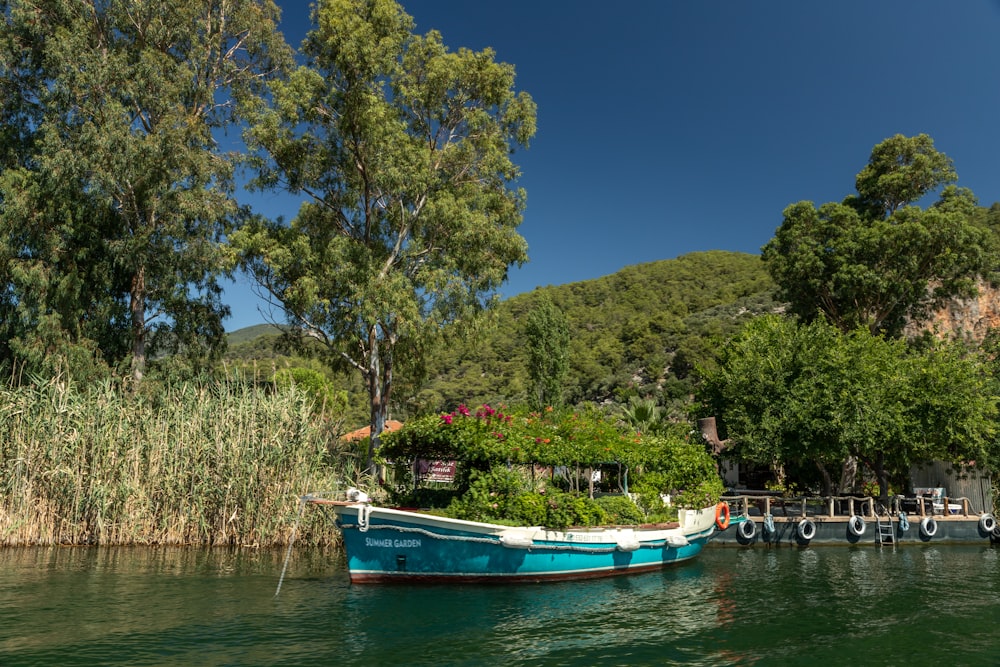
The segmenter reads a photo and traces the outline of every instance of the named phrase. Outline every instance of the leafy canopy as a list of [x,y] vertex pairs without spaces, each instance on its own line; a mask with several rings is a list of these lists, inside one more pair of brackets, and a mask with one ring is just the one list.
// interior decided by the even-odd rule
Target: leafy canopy
[[[956,174],[948,157],[934,149],[932,140],[926,135],[911,137],[896,135],[875,146],[866,167],[857,175],[857,196],[816,207],[806,200],[787,207],[774,238],[763,247],[762,256],[779,290],[779,296],[790,303],[792,312],[807,322],[820,315],[846,333],[859,326],[894,337],[900,335],[908,319],[922,319],[949,297],[975,294],[975,278],[988,270],[991,252],[991,234],[977,222],[977,204],[971,191],[955,187]],[[915,203],[944,185],[938,201],[924,210]]]
[[986,470],[998,463],[995,441],[996,400],[981,363],[958,343],[937,342],[923,348],[909,347],[905,342],[876,336],[862,328],[845,334],[821,320],[803,326],[784,318],[770,315],[753,321],[721,350],[717,368],[706,374],[700,397],[704,413],[718,415],[735,453],[747,460],[770,465],[801,464],[823,468],[840,465],[850,456],[862,462],[885,487],[890,479],[905,479],[911,465],[937,459],[958,463],[973,461]]

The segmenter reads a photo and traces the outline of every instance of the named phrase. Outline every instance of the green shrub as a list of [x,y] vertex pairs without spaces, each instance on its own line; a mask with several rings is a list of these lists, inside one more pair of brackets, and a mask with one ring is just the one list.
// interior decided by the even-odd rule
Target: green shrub
[[610,522],[609,517],[602,507],[593,500],[586,496],[574,496],[572,504],[573,510],[575,517],[574,525],[590,526],[606,524]]
[[395,493],[390,495],[390,503],[396,506],[412,508],[431,509],[444,509],[460,494],[455,488],[439,487],[437,488],[422,488],[412,489],[404,493]]
[[698,484],[688,488],[683,492],[677,495],[675,504],[686,507],[707,507],[716,504],[724,491],[724,487],[721,479],[717,478],[705,480]]
[[518,525],[533,526],[540,526],[547,525],[548,515],[548,510],[545,496],[539,493],[532,492],[519,495],[512,499],[509,505],[509,518]]
[[590,526],[608,523],[608,516],[596,502],[585,496],[562,492],[551,488],[542,496],[547,507],[544,525],[554,529],[562,529],[572,526]]
[[[572,470],[586,469],[602,463],[616,462],[630,471],[631,486],[642,484],[651,510],[662,510],[659,493],[677,494],[681,490],[700,489],[689,497],[700,499],[705,492],[722,491],[715,463],[700,440],[691,441],[677,428],[664,430],[662,435],[640,435],[628,430],[593,406],[572,410],[535,412],[516,407],[497,409],[485,405],[473,410],[461,404],[454,412],[427,415],[409,420],[402,430],[384,435],[381,455],[389,460],[408,461],[416,458],[457,460],[463,462],[455,486],[463,490],[472,485],[472,472],[483,472],[499,464],[537,464],[568,467]],[[557,514],[564,513],[565,508],[554,508]],[[714,504],[716,498],[697,507]]]
[[510,504],[514,498],[528,490],[527,483],[517,471],[501,465],[496,466],[485,472],[474,470],[470,471],[468,488],[462,496],[453,500],[447,510],[448,514],[460,519],[475,521],[507,523],[513,523],[508,517]]
[[635,494],[637,504],[641,510],[648,516],[662,513],[667,509],[662,496],[673,491],[667,476],[659,472],[648,472],[629,489]]
[[279,369],[274,376],[274,383],[279,391],[286,391],[293,385],[306,394],[312,401],[312,408],[315,414],[336,415],[344,414],[347,404],[347,391],[337,390],[332,382],[320,372],[312,369],[300,367],[292,367],[285,369]]
[[472,471],[468,490],[459,497],[454,498],[445,510],[446,515],[461,519],[509,525],[543,526],[554,529],[563,529],[570,526],[589,526],[605,524],[612,521],[612,516],[596,501],[581,495],[563,492],[551,486],[544,492],[531,491],[531,483],[524,473],[515,468],[509,469],[505,466],[497,466],[486,472]]
[[638,524],[644,522],[646,518],[643,512],[629,497],[621,495],[612,495],[610,496],[602,496],[594,499],[598,506],[601,507],[608,517],[608,523],[625,525],[632,524]]

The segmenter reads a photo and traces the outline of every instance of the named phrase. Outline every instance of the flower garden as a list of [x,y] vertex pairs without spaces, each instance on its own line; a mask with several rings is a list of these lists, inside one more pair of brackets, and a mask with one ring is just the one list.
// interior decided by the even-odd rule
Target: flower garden
[[[400,430],[383,436],[381,453],[387,466],[393,471],[392,503],[427,508],[458,518],[515,525],[542,525],[558,528],[574,525],[631,524],[673,520],[678,506],[704,507],[715,503],[723,490],[714,461],[699,438],[689,438],[689,426],[677,423],[672,433],[652,435],[637,433],[594,407],[581,409],[533,411],[521,407],[461,406],[449,413],[427,415],[410,421]],[[455,480],[449,484],[420,482],[413,474],[414,460],[449,460],[458,462]]]

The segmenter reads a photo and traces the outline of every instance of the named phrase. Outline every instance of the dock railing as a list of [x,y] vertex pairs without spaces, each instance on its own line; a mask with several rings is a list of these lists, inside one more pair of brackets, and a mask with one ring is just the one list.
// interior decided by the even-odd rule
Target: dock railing
[[946,496],[941,498],[896,495],[888,498],[888,507],[878,499],[866,496],[809,496],[785,497],[773,492],[741,491],[730,491],[721,498],[728,503],[732,515],[737,516],[809,517],[828,518],[848,518],[855,515],[873,519],[879,514],[889,513],[894,516],[904,512],[920,517],[932,516],[943,517],[952,516],[966,518],[980,514],[971,505],[967,497],[950,498]]

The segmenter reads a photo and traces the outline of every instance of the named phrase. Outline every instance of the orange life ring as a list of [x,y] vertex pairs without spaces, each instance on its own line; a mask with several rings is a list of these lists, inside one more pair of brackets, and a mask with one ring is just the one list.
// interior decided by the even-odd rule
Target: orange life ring
[[726,530],[730,524],[730,509],[728,503],[724,502],[719,502],[716,507],[715,524],[720,531]]

